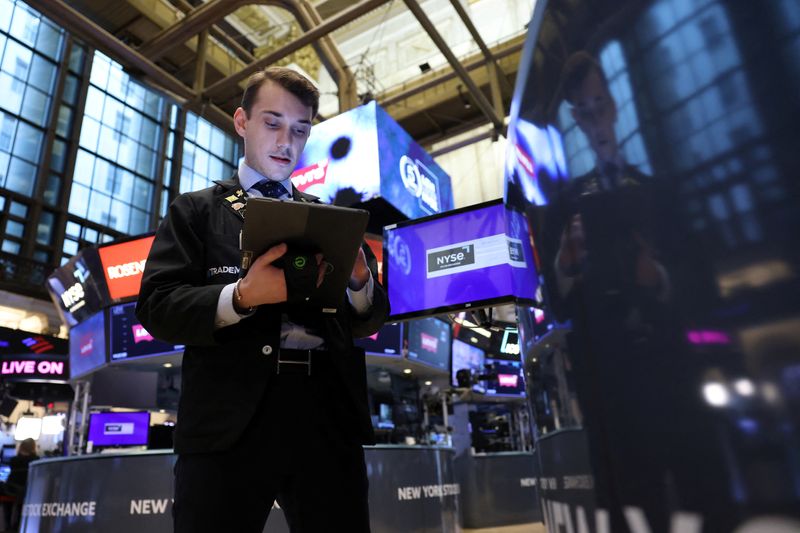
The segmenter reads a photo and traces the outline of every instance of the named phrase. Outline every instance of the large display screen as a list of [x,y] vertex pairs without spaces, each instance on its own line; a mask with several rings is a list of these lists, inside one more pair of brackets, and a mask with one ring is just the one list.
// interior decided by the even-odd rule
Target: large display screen
[[53,271],[47,279],[47,288],[63,320],[67,325],[72,326],[86,319],[103,308],[108,303],[107,288],[101,272],[100,259],[96,248],[89,247],[83,250],[59,268]]
[[443,214],[389,226],[384,229],[384,278],[392,305],[392,319],[403,319],[511,301],[533,301],[538,283],[526,220],[522,214],[505,209],[500,199]]
[[373,101],[315,125],[291,179],[298,189],[319,197],[325,203],[347,206],[382,197],[407,217],[414,218],[453,209],[453,199],[450,178],[409,134]]
[[485,353],[482,349],[461,340],[454,339],[452,346],[451,383],[454,387],[459,385],[456,375],[459,370],[469,370],[472,376],[476,376],[484,373],[484,363]]
[[88,440],[92,442],[94,447],[119,446],[142,446],[147,444],[150,421],[150,412],[108,412],[106,413],[95,413],[90,416]]
[[110,298],[114,300],[138,295],[147,257],[155,236],[149,236],[124,242],[102,246],[98,250]]
[[87,319],[71,328],[69,334],[69,340],[70,378],[75,379],[103,365],[106,361],[106,341],[104,311],[100,311]]
[[385,356],[402,356],[402,326],[397,322],[392,324],[386,324],[377,332],[371,336],[365,338],[355,339],[355,345],[364,349],[367,354]]
[[451,327],[449,323],[433,318],[410,321],[406,326],[408,333],[407,339],[408,343],[408,359],[417,362],[446,371],[449,364],[451,340]]
[[182,351],[184,346],[165,343],[154,338],[140,323],[135,315],[135,302],[115,306],[110,309],[110,333],[111,359],[116,360],[134,357],[149,356]]
[[525,396],[525,388],[523,376],[523,370],[521,362],[487,358],[485,362],[487,367],[487,373],[493,377],[486,381],[485,394],[493,396],[515,396],[520,397]]

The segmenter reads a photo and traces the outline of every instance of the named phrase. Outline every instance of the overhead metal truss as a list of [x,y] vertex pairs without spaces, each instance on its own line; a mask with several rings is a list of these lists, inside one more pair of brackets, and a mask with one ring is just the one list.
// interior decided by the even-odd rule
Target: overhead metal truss
[[[359,104],[354,75],[329,34],[392,0],[361,0],[323,20],[310,0],[210,0],[194,7],[186,0],[168,0],[183,17],[144,40],[138,47],[134,47],[112,34],[63,0],[25,0],[34,8],[92,46],[118,61],[144,81],[168,93],[186,108],[198,113],[231,132],[233,128],[230,109],[241,92],[240,84],[253,73],[283,59],[306,46],[311,45],[338,87],[339,110],[344,111]],[[503,132],[506,106],[513,90],[496,57],[483,41],[459,0],[451,0],[451,4],[481,50],[482,58],[477,62],[487,68],[491,102],[446,43],[417,0],[402,0],[436,45],[484,117],[493,127],[494,137]],[[226,16],[247,5],[264,5],[282,8],[292,15],[303,32],[299,37],[259,58],[220,27]],[[206,66],[211,37],[229,50],[244,66],[208,84]],[[196,37],[196,64],[187,63],[177,72],[170,72],[158,63],[171,51]],[[176,74],[189,74],[194,70],[192,84],[178,78]],[[394,94],[389,96],[394,102],[403,95]],[[422,105],[420,113],[428,111]],[[475,59],[469,67],[475,68]]]

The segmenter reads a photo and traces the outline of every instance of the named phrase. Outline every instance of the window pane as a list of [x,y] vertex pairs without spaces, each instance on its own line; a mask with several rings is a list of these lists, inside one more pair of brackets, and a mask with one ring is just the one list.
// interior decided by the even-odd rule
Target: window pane
[[86,116],[82,123],[79,144],[80,146],[89,150],[94,151],[97,149],[97,145],[100,133],[100,124],[95,120]]
[[51,154],[50,169],[60,173],[64,171],[66,153],[67,147],[66,143],[60,140],[56,139],[53,143]]
[[63,251],[66,255],[70,256],[74,256],[78,251],[78,243],[67,238],[64,242]]
[[25,93],[24,104],[21,115],[37,125],[44,126],[47,120],[47,114],[50,98],[44,93],[29,85]]
[[10,205],[9,212],[11,215],[16,216],[21,218],[25,218],[27,216],[28,210],[27,206],[18,202],[14,202],[12,201]]
[[76,237],[76,238],[80,236],[81,227],[74,222],[68,221],[66,227],[66,235]]
[[0,112],[0,150],[11,152],[17,124],[17,119],[16,119],[10,115]]
[[63,92],[63,101],[71,105],[75,105],[77,98],[78,91],[79,87],[79,81],[77,77],[69,73],[66,77]]
[[71,108],[65,105],[60,105],[59,110],[56,131],[57,134],[63,137],[69,137],[72,121],[73,112]]
[[62,37],[62,32],[51,24],[47,22],[43,21],[40,25],[36,46],[36,50],[57,61],[60,56],[60,48]]
[[97,158],[95,165],[95,168],[92,185],[95,190],[99,190],[107,194],[113,193],[114,188],[115,167],[110,163],[102,159]]
[[131,210],[131,216],[128,233],[132,234],[136,234],[143,233],[148,231],[147,214],[143,211],[135,208]]
[[[87,93],[85,109],[85,114],[98,120],[99,121],[102,119],[104,102],[105,98],[104,94],[95,87],[90,86]],[[94,73],[94,66],[93,71]]]
[[73,43],[70,53],[69,64],[69,69],[79,74],[82,73],[84,69],[86,53],[84,48],[76,43]]
[[109,225],[115,229],[122,232],[128,232],[129,228],[130,211],[131,211],[130,206],[122,202],[116,200],[112,202],[111,213],[109,219]]
[[19,243],[12,241],[8,240],[4,240],[2,246],[2,251],[11,254],[15,254],[13,255],[19,254],[21,247]]
[[52,231],[55,218],[53,214],[45,211],[41,214],[37,230],[36,242],[40,244],[47,245],[51,244],[52,238]]
[[8,38],[2,64],[2,70],[7,73],[11,74],[23,83],[27,78],[33,54],[31,50],[11,39]]
[[21,107],[25,85],[12,77],[5,72],[0,72],[0,92],[3,96],[0,100],[0,107],[5,109],[15,114],[19,114]]
[[153,185],[145,180],[138,178],[135,180],[134,193],[132,204],[135,206],[149,211],[151,206],[151,202],[153,190]]
[[97,191],[93,191],[91,194],[91,199],[87,216],[88,219],[101,224],[108,224],[108,216],[110,209],[111,198],[108,196]]
[[114,196],[123,201],[130,203],[133,199],[134,183],[135,178],[132,173],[124,170],[119,170],[117,176],[114,189]]
[[22,158],[34,164],[38,163],[39,158],[44,136],[42,131],[23,122],[21,122],[18,127],[14,147],[13,154]]
[[16,221],[9,220],[6,225],[6,234],[9,235],[21,238],[23,237],[24,229],[24,225]]
[[12,18],[14,2],[11,0],[0,0],[0,31],[7,32]]
[[86,217],[87,208],[89,203],[89,196],[90,192],[88,188],[82,185],[75,183],[72,187],[69,197],[69,203],[68,210],[70,213],[80,217]]
[[47,93],[52,92],[56,74],[56,65],[38,54],[34,54],[30,71],[30,75],[28,79],[28,83]]
[[106,126],[101,126],[98,148],[98,153],[108,159],[112,160],[116,159],[119,144],[112,129]]
[[34,191],[36,167],[33,165],[15,157],[12,157],[9,167],[5,187],[19,193],[30,197]]
[[46,204],[52,206],[56,206],[59,201],[59,197],[61,186],[61,179],[59,176],[49,175],[46,181],[45,190],[43,194],[43,199]]

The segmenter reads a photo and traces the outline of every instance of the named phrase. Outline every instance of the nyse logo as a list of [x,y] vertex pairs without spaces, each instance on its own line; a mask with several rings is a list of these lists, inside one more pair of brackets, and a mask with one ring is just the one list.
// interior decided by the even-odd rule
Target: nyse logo
[[84,288],[79,281],[67,289],[60,295],[60,297],[65,307],[71,311],[73,306],[82,301],[85,296]]
[[427,262],[428,260],[428,273],[437,272],[475,263],[474,244],[469,244],[462,246],[428,253]]
[[438,180],[434,173],[421,162],[417,159],[413,160],[404,154],[400,159],[399,165],[401,178],[405,187],[411,194],[419,199],[420,207],[425,211],[431,214],[440,212],[440,208],[438,200]]

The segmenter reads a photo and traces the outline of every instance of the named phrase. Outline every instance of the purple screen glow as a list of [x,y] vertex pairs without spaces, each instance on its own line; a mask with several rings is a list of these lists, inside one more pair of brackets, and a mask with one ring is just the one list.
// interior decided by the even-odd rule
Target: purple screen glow
[[150,418],[150,414],[146,412],[111,412],[107,413],[96,413],[91,415],[90,419],[88,440],[92,441],[94,446],[139,446],[147,444]]
[[386,229],[384,235],[384,269],[394,318],[406,318],[454,309],[460,306],[495,299],[533,299],[538,282],[525,217],[518,213],[508,210],[499,202],[431,219],[422,219]]

